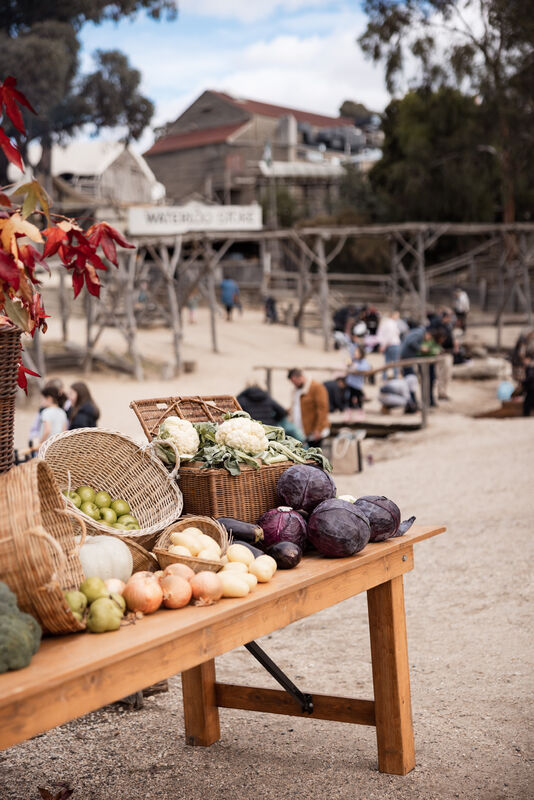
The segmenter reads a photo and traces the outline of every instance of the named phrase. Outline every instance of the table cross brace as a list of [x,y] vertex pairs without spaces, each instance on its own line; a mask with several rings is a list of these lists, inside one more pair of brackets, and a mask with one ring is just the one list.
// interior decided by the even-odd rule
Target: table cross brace
[[244,645],[249,652],[264,668],[300,705],[303,713],[312,714],[314,710],[312,695],[301,692],[295,684],[291,680],[268,655],[254,640]]

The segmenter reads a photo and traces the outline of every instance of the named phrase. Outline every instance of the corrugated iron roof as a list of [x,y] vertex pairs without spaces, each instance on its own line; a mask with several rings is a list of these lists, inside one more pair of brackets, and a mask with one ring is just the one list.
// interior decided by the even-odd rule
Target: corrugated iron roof
[[227,93],[213,90],[208,90],[213,94],[252,114],[278,118],[285,115],[293,115],[298,122],[306,122],[315,127],[324,128],[343,126],[349,125],[354,126],[354,120],[343,117],[333,117],[283,106],[275,105],[255,100],[236,98]]
[[230,136],[244,126],[248,122],[240,122],[227,125],[213,127],[193,130],[182,133],[171,134],[162,138],[155,142],[149,150],[144,153],[145,156],[204,146],[207,145],[226,141]]

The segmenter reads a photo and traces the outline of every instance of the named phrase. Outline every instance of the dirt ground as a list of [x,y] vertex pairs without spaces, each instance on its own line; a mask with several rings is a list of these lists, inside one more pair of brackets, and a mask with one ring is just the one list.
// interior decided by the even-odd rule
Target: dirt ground
[[[532,736],[533,651],[532,636],[532,481],[534,473],[534,419],[475,420],[465,414],[495,405],[496,382],[453,382],[451,403],[439,405],[425,431],[397,434],[385,441],[365,440],[365,471],[353,476],[335,476],[340,493],[388,495],[399,504],[405,517],[414,513],[421,524],[445,524],[448,532],[415,547],[415,568],[405,579],[407,622],[417,766],[406,778],[377,772],[375,732],[372,728],[221,709],[222,740],[208,749],[185,746],[179,675],[171,679],[171,692],[148,699],[141,711],[127,711],[118,705],[105,708],[0,754],[0,800],[38,800],[38,787],[53,789],[66,782],[75,789],[72,800],[215,800],[226,795],[247,800],[353,799],[446,800],[526,800],[534,795]],[[103,413],[101,423],[140,438],[140,428],[128,405],[131,399],[172,394],[237,393],[256,364],[337,366],[340,353],[322,353],[319,339],[310,336],[306,347],[295,346],[296,333],[284,327],[262,325],[260,316],[250,311],[231,324],[220,324],[221,355],[209,353],[209,337],[201,311],[199,324],[186,328],[186,357],[198,360],[197,372],[169,382],[151,378],[143,384],[107,374],[92,375],[89,382]],[[264,638],[260,643],[303,690],[372,698],[372,685],[365,596],[358,596]],[[243,648],[218,659],[218,678],[232,682],[276,686]],[[169,358],[170,332],[150,331],[142,335],[142,351]],[[23,444],[37,401],[37,397],[17,410],[17,442]],[[286,378],[279,372],[274,393],[283,404],[290,398]]]

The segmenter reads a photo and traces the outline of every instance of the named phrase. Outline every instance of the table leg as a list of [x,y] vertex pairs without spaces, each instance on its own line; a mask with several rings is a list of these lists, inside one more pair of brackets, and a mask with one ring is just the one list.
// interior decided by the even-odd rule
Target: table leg
[[402,575],[367,591],[375,706],[379,771],[388,773],[405,775],[415,767],[415,757],[410,694],[409,669],[403,587]]
[[220,738],[219,714],[215,694],[215,661],[211,660],[182,673],[182,688],[183,696],[186,743],[190,745],[203,746],[209,746]]

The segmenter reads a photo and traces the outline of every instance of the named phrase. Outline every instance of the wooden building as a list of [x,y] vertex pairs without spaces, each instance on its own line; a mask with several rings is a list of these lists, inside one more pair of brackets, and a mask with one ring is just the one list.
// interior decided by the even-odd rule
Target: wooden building
[[351,119],[323,115],[246,99],[235,98],[226,93],[207,90],[174,122],[165,126],[156,142],[144,155],[157,178],[164,184],[169,201],[180,203],[192,197],[227,204],[248,204],[255,201],[267,204],[273,200],[273,194],[283,188],[292,196],[301,214],[308,215],[331,211],[338,195],[339,182],[343,174],[342,161],[365,146],[365,136]]

